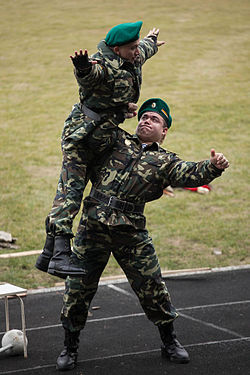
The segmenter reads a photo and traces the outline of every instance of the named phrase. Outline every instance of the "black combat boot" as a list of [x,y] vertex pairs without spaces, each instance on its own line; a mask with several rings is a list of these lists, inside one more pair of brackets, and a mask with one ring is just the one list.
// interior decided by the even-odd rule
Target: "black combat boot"
[[171,361],[171,362],[178,363],[188,363],[190,360],[189,355],[182,345],[179,342],[176,338],[176,335],[174,331],[173,323],[169,323],[162,326],[158,326],[158,327],[163,344],[161,348],[161,352],[163,357],[165,357]]
[[49,263],[48,269],[48,273],[59,277],[64,278],[69,275],[73,277],[80,277],[84,276],[85,272],[81,267],[76,256],[72,255],[70,242],[71,236],[69,235],[65,235],[63,236],[55,236],[54,249],[53,257],[51,259]]
[[77,357],[78,353],[79,339],[80,331],[73,332],[69,332],[71,331],[65,329],[65,333],[64,348],[63,350],[57,359],[56,368],[57,370],[62,371],[71,370],[75,368],[77,364]]
[[45,244],[42,252],[38,257],[35,266],[38,269],[44,272],[47,272],[49,263],[53,255],[54,245],[54,237],[48,234],[47,233]]

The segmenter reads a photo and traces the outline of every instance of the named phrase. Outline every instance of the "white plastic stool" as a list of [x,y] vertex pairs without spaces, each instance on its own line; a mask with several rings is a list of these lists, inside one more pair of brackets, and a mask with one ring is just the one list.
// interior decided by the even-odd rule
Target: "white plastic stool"
[[19,298],[21,309],[21,313],[22,327],[24,346],[24,358],[27,358],[27,350],[26,335],[25,314],[24,309],[24,305],[23,301],[21,297],[22,295],[27,293],[27,290],[8,283],[0,283],[0,298],[5,298],[5,308],[6,328],[6,332],[10,330],[9,316],[9,312],[8,297],[14,296]]

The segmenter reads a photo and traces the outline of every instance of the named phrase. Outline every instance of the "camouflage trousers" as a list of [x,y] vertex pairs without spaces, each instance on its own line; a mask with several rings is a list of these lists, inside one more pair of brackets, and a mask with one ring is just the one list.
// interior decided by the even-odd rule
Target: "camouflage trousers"
[[56,193],[51,210],[46,220],[46,232],[51,235],[59,235],[68,234],[73,237],[72,230],[73,219],[80,210],[83,193],[89,179],[89,172],[93,163],[95,163],[95,158],[108,149],[112,145],[116,138],[117,125],[111,121],[96,122],[85,115],[81,110],[77,103],[65,122],[62,137],[61,145],[63,157],[61,173],[60,174]]
[[107,226],[93,219],[82,218],[78,231],[75,238],[73,251],[78,257],[80,263],[86,271],[86,275],[82,278],[74,278],[68,277],[66,280],[66,287],[63,300],[63,306],[61,314],[61,320],[64,328],[74,332],[84,328],[88,314],[88,310],[91,302],[97,290],[100,277],[109,259],[111,252],[118,263],[124,272],[133,290],[136,294],[147,317],[157,326],[166,324],[174,320],[178,315],[171,301],[170,295],[161,275],[161,272],[157,256],[151,239],[148,234],[147,230],[137,230],[127,225],[121,226]]

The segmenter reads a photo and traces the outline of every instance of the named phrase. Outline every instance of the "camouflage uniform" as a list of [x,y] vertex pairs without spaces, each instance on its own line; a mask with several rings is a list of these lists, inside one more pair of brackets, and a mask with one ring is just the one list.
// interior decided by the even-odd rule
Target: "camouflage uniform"
[[[163,326],[174,320],[178,315],[171,301],[169,293],[165,284],[162,279],[160,267],[152,241],[145,227],[145,216],[141,213],[129,212],[112,208],[112,203],[108,204],[96,199],[92,192],[96,191],[92,189],[91,195],[84,200],[84,209],[78,230],[75,238],[73,251],[79,258],[82,266],[87,272],[83,279],[68,278],[66,282],[66,288],[61,318],[64,328],[74,331],[82,329],[85,324],[90,303],[97,289],[99,279],[111,253],[111,251],[125,273],[133,289],[138,297],[147,317],[157,326]],[[94,188],[110,197],[112,196],[133,204],[143,204],[158,198],[163,194],[163,189],[169,185],[176,187],[194,187],[209,183],[215,178],[221,175],[221,171],[215,167],[207,160],[196,163],[183,161],[175,154],[165,150],[155,143],[149,146],[143,147],[137,135],[131,135],[118,128],[116,142],[110,154],[106,156],[92,174],[91,180]]]
[[[47,234],[54,235],[72,234],[72,222],[80,208],[83,192],[88,181],[87,165],[93,164],[96,157],[112,145],[116,138],[117,125],[125,119],[119,115],[126,112],[128,102],[138,102],[142,80],[142,64],[157,52],[156,38],[146,37],[140,41],[139,47],[140,53],[137,61],[133,64],[124,60],[118,56],[102,40],[98,46],[98,52],[89,60],[97,60],[97,64],[92,66],[91,70],[85,77],[80,77],[76,69],[75,74],[79,87],[80,103],[75,105],[65,123],[62,135],[62,143],[63,163],[56,194],[52,208],[47,219]],[[93,111],[99,118],[94,120],[88,112],[84,111],[82,104]]]

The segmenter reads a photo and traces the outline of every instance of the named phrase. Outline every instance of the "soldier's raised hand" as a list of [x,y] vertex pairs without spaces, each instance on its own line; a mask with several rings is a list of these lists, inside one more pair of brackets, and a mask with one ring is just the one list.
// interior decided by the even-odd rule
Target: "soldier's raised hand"
[[159,47],[163,45],[164,43],[165,45],[165,41],[158,41],[159,29],[153,28],[154,29],[150,30],[146,37],[150,37],[157,40],[157,46]]
[[128,103],[127,107],[127,111],[124,113],[125,117],[125,119],[127,119],[135,117],[137,114],[136,110],[137,110],[138,107],[137,104],[133,103]]
[[211,150],[210,162],[217,168],[222,170],[227,168],[229,167],[229,163],[228,161],[222,153],[215,153],[215,151],[216,150],[212,149]]
[[97,61],[90,61],[88,55],[88,51],[85,49],[84,55],[82,50],[79,51],[79,54],[76,50],[74,56],[70,56],[71,59],[76,69],[80,71],[85,71],[92,67],[92,65],[97,63]]

